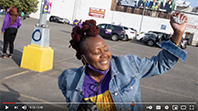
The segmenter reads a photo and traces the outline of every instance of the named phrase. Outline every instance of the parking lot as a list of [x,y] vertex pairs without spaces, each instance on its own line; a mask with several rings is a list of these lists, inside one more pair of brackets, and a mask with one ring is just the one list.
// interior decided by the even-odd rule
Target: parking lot
[[[79,67],[83,65],[75,56],[75,52],[72,48],[68,48],[69,46],[69,41],[71,38],[71,34],[72,26],[69,25],[51,22],[47,22],[50,28],[50,46],[54,51],[53,69],[48,71],[42,72],[41,73],[33,71],[26,69],[20,68],[21,57],[23,52],[23,47],[29,45],[31,40],[32,32],[35,24],[36,24],[40,21],[36,19],[27,19],[22,22],[22,26],[19,30],[15,41],[14,54],[12,59],[7,58],[5,59],[0,58],[0,90],[1,110],[5,110],[6,107],[8,111],[9,110],[13,110],[17,105],[19,109],[24,109],[27,105],[27,110],[31,110],[35,111],[40,110],[52,110],[57,111],[66,109],[65,104],[65,99],[58,87],[57,78],[65,69],[70,68]],[[165,106],[169,106],[171,111],[172,105],[177,105],[180,109],[183,104],[189,110],[197,110],[198,94],[198,47],[188,46],[186,50],[187,52],[187,59],[185,64],[180,59],[178,62],[172,69],[164,74],[157,76],[141,79],[141,89],[143,109],[147,111],[149,106],[155,109],[156,105],[160,105],[163,110]],[[138,41],[133,40],[131,41],[113,41],[105,39],[113,55],[121,55],[130,54],[137,55],[141,58],[145,57],[150,58],[154,55],[157,55],[161,49],[158,47],[150,47]],[[1,35],[0,40],[0,50],[2,55],[3,42],[3,38]],[[0,23],[2,27],[3,19],[4,18],[0,17]],[[4,104],[1,102],[14,102],[11,104]]]

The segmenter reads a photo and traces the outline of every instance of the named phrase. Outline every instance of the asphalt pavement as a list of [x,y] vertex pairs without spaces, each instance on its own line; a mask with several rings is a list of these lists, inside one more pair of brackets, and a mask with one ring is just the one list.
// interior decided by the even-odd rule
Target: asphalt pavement
[[[75,58],[75,52],[72,48],[68,48],[69,46],[69,41],[71,38],[71,34],[72,26],[64,24],[59,23],[47,22],[50,28],[50,47],[54,50],[53,69],[41,73],[26,69],[20,67],[20,64],[24,46],[30,45],[31,38],[34,26],[40,20],[34,19],[29,18],[22,21],[22,25],[19,30],[15,41],[14,54],[12,59],[7,58],[5,59],[0,58],[0,92],[1,110],[15,110],[50,111],[50,110],[55,111],[67,110],[66,105],[65,99],[58,87],[57,80],[58,82],[58,76],[67,68],[79,67],[83,64]],[[148,78],[141,79],[141,90],[143,107],[144,111],[149,111],[151,107],[153,109],[158,111],[161,106],[161,110],[165,110],[165,108],[169,108],[170,111],[175,109],[182,110],[182,108],[186,108],[188,110],[197,110],[198,94],[198,47],[188,46],[186,50],[188,53],[187,58],[187,62],[183,63],[180,59],[174,68],[166,73],[161,75]],[[140,56],[142,58],[146,57],[150,58],[158,53],[161,49],[158,47],[150,47],[140,42],[135,40],[126,42],[122,41],[113,41],[105,39],[106,42],[111,50],[112,54],[117,55],[132,54]],[[0,36],[0,50],[2,55],[3,42],[3,38],[4,37]],[[3,21],[3,17],[0,17],[0,24],[2,25]]]

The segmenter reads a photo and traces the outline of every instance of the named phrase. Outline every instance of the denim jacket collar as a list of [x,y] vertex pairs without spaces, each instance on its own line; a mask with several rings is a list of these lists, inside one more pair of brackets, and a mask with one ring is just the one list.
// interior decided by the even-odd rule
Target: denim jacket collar
[[83,84],[85,75],[85,70],[86,72],[87,65],[84,65],[81,70],[81,76],[76,88],[76,90],[81,91],[79,92],[83,92],[82,89]]
[[119,73],[119,72],[115,64],[114,58],[113,60],[111,57],[111,71],[110,69],[111,73],[111,76],[116,75]]

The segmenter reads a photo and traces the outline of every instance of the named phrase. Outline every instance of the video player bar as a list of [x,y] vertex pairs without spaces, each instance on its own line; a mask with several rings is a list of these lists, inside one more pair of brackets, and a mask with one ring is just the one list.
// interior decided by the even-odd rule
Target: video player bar
[[[67,103],[65,102],[2,102],[2,104],[68,104],[68,101]],[[136,104],[196,104],[196,102],[136,102]],[[131,104],[131,102],[114,102],[111,104]],[[72,104],[77,104],[78,102],[69,102]],[[83,102],[79,102],[79,103],[83,104]],[[103,104],[102,102],[101,104]],[[109,105],[109,102],[108,103]]]

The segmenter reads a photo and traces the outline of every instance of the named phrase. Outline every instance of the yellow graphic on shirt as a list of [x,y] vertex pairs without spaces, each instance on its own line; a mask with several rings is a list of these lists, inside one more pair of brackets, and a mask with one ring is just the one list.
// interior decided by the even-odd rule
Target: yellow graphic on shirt
[[[90,99],[92,102],[96,102],[97,108],[99,111],[116,111],[117,110],[112,98],[110,93],[108,89],[107,91],[103,93],[96,96],[95,96],[88,98],[83,98],[86,100]],[[97,98],[97,102],[96,100]]]

